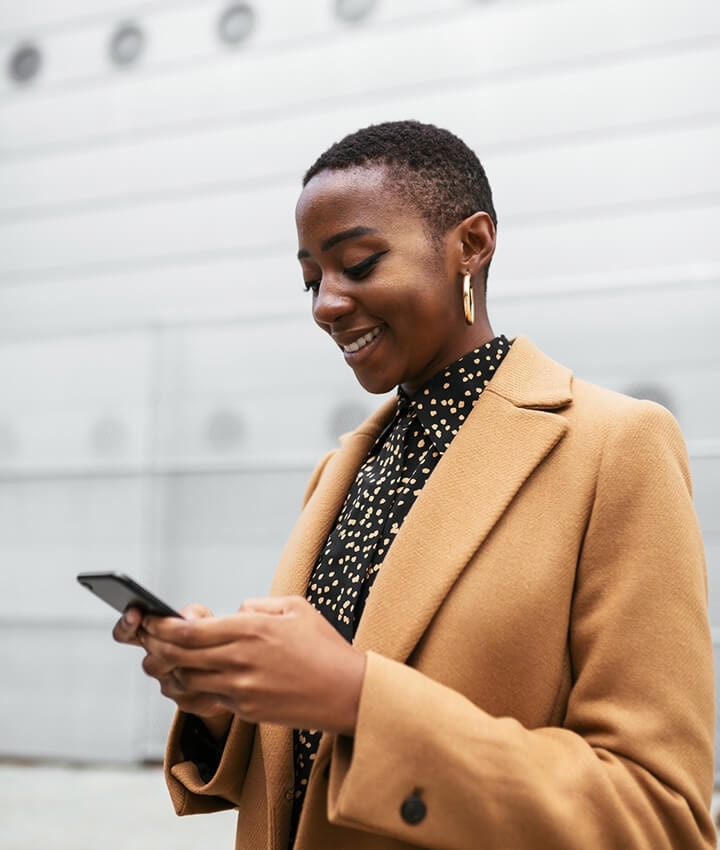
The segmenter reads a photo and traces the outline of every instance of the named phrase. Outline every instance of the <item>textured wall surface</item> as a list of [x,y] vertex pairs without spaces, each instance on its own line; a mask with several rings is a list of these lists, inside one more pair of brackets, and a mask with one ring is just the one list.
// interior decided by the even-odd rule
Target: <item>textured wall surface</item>
[[[109,641],[113,614],[73,582],[79,570],[114,569],[134,575],[178,606],[195,599],[227,613],[247,595],[264,594],[314,461],[378,402],[359,388],[332,344],[313,326],[296,259],[293,210],[303,169],[332,141],[366,123],[409,116],[447,126],[474,147],[487,167],[500,217],[499,246],[489,282],[495,331],[526,335],[585,378],[669,405],[681,423],[691,452],[697,503],[707,544],[712,622],[720,628],[720,165],[720,4],[715,0],[349,0],[251,0],[247,3],[176,0],[23,0],[0,0],[0,665],[4,671],[0,709],[0,755],[128,761],[159,756],[169,711],[139,671],[137,654]],[[235,44],[219,39],[219,21],[227,12]]]

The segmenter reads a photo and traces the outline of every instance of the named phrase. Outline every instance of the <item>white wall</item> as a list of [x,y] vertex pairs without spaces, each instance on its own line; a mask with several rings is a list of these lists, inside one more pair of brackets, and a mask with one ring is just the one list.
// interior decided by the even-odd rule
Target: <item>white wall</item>
[[[500,218],[499,247],[489,281],[495,330],[526,334],[585,377],[618,389],[665,398],[687,433],[709,562],[712,619],[720,628],[720,344],[720,166],[720,4],[715,0],[378,0],[368,18],[353,25],[337,20],[329,0],[253,0],[257,25],[246,42],[231,49],[216,39],[216,22],[226,3],[200,1],[0,0],[0,68],[4,69],[18,45],[32,41],[45,57],[38,77],[20,86],[0,72],[0,664],[5,673],[0,711],[0,755],[127,760],[160,755],[169,710],[139,673],[136,655],[108,639],[113,615],[73,582],[78,570],[112,568],[133,574],[178,605],[196,599],[228,612],[249,594],[264,593],[314,460],[377,402],[364,394],[310,320],[297,263],[292,213],[302,172],[329,143],[366,123],[409,116],[447,126],[475,148],[488,169]],[[138,64],[120,69],[108,61],[107,42],[119,22],[134,21],[148,36]]]

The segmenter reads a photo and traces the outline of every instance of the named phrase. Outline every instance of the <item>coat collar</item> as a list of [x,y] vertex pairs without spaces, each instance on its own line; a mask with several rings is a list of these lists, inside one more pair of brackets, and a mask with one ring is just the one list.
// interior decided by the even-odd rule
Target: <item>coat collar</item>
[[492,392],[508,400],[517,407],[541,410],[554,410],[564,408],[572,402],[572,386],[573,376],[571,371],[548,357],[523,336],[513,340],[511,349],[486,391]]

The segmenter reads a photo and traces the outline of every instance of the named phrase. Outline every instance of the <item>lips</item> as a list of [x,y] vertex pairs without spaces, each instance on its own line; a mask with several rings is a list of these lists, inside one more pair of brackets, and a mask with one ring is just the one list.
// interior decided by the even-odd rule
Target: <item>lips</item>
[[381,330],[378,326],[347,345],[341,345],[343,352],[347,354],[351,353],[355,353],[363,348],[375,339],[380,334]]

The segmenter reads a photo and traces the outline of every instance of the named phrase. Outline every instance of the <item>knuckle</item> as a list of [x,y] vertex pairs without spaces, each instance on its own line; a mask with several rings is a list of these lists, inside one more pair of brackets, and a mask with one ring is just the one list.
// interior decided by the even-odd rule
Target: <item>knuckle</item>
[[206,606],[196,603],[192,603],[182,608],[179,612],[187,619],[203,619],[212,616],[212,614]]
[[169,644],[162,647],[162,652],[157,655],[161,657],[166,667],[175,667],[179,662],[180,658],[180,650],[172,644]]
[[177,695],[176,689],[173,685],[171,677],[165,677],[159,680],[161,694],[166,697],[172,699]]
[[191,648],[195,648],[198,644],[198,632],[193,620],[186,620],[178,624],[175,642],[182,647]]
[[120,620],[114,627],[112,631],[112,636],[116,642],[123,643],[129,642],[134,637],[132,630],[128,629]]
[[234,702],[238,714],[248,722],[257,722],[260,718],[260,714],[257,702],[246,694],[242,694],[235,699]]
[[228,689],[229,696],[238,713],[248,721],[255,722],[261,718],[261,705],[262,701],[260,691],[253,684],[252,676],[236,676],[231,688]]
[[274,625],[273,618],[269,617],[262,617],[253,622],[251,629],[247,629],[243,637],[249,650],[259,640],[266,639],[271,634]]

